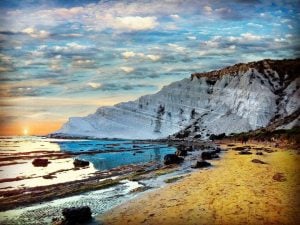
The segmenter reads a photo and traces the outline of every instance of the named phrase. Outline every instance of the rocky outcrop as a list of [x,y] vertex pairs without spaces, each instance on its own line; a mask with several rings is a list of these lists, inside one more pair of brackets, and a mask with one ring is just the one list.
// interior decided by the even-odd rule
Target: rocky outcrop
[[164,164],[167,165],[173,164],[177,164],[183,161],[183,158],[180,157],[175,154],[168,154],[164,156]]
[[300,68],[300,59],[293,60],[266,60],[244,64],[239,64],[219,70],[206,73],[191,74],[191,79],[187,78],[164,87],[157,94],[143,96],[134,101],[120,103],[110,107],[100,107],[97,112],[86,117],[78,117],[72,118],[59,130],[51,136],[83,137],[141,139],[151,139],[166,138],[171,135],[175,138],[196,138],[203,139],[214,138],[221,134],[240,133],[269,126],[278,120],[277,126],[286,126],[285,121],[289,123],[288,127],[299,123],[300,89],[300,78],[299,74]]

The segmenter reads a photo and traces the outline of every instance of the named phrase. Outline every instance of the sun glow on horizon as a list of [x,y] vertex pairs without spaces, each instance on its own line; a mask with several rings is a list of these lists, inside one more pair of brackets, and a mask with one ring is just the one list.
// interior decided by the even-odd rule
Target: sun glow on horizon
[[30,133],[29,132],[28,128],[23,128],[23,135],[26,136]]

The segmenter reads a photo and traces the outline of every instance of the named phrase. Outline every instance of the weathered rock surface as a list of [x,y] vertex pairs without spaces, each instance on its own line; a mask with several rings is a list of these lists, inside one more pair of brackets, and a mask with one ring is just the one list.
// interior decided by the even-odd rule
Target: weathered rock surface
[[52,135],[62,137],[67,136],[82,137],[115,138],[148,139],[165,138],[172,134],[178,138],[195,137],[207,140],[212,134],[216,135],[245,132],[274,124],[282,128],[289,127],[299,124],[300,88],[300,79],[299,75],[300,67],[300,59],[293,60],[265,60],[243,64],[239,64],[219,70],[206,73],[200,73],[192,74],[190,79],[187,78],[164,87],[156,94],[143,96],[134,101],[120,103],[110,107],[100,107],[95,113],[85,117],[72,117],[62,128]]

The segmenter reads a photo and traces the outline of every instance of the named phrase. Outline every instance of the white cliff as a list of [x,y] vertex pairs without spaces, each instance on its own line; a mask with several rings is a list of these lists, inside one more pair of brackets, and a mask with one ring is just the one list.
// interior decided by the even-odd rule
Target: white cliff
[[205,73],[193,74],[188,78],[170,84],[155,94],[143,96],[134,101],[120,103],[110,107],[101,107],[93,114],[83,117],[73,117],[59,130],[51,135],[64,136],[78,136],[104,138],[147,139],[164,138],[176,133],[179,138],[188,136],[206,139],[212,134],[235,133],[257,129],[268,125],[277,119],[288,116],[296,112],[299,108],[300,85],[299,60],[266,60],[244,64],[239,64],[216,71]]

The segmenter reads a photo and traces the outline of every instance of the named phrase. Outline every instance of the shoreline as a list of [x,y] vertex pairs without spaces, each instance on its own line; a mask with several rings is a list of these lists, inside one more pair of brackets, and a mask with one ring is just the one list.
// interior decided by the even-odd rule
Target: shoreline
[[[201,170],[194,172],[189,176],[179,180],[162,188],[149,193],[143,193],[137,198],[131,200],[97,217],[98,222],[105,225],[113,225],[126,224],[130,225],[145,224],[177,225],[182,224],[226,224],[230,225],[241,224],[296,224],[300,219],[300,204],[297,200],[300,196],[300,183],[298,178],[299,170],[299,151],[290,149],[276,148],[265,143],[248,143],[242,146],[240,143],[227,141],[218,141],[222,148],[228,149],[227,153],[223,156],[221,160],[213,161],[213,170]],[[239,154],[239,150],[234,150],[235,147],[250,146],[252,154],[247,155]],[[262,152],[263,155],[256,155],[257,152]]]

